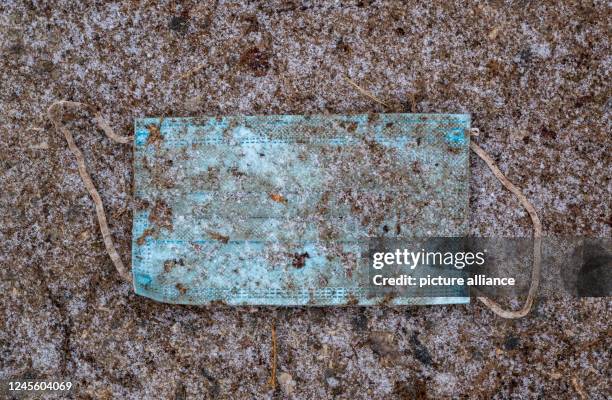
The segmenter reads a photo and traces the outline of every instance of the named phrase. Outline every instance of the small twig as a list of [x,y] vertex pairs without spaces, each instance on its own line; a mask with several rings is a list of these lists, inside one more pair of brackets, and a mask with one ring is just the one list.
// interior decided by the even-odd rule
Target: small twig
[[207,64],[200,64],[184,73],[181,76],[180,74],[179,80],[184,80],[190,77],[199,72],[207,66]]
[[374,101],[388,108],[388,109],[392,109],[393,107],[374,96],[373,94],[366,90],[362,88],[356,83],[347,76],[343,78],[350,84],[357,89],[360,93]]
[[411,114],[416,112],[416,97],[414,93],[409,93]]
[[276,388],[277,380],[276,376],[277,364],[277,342],[276,329],[274,323],[271,327],[271,336],[272,344],[270,365],[271,363],[271,374],[268,383],[274,391]]
[[571,380],[572,385],[582,400],[584,400],[588,399],[588,396],[584,389],[582,385],[577,379],[578,378],[574,377]]

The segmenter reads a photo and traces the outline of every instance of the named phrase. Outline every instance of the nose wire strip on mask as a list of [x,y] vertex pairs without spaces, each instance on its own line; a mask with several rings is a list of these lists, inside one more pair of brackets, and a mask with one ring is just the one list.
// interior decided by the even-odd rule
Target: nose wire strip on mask
[[91,178],[87,171],[84,158],[82,153],[77,146],[72,135],[68,129],[63,126],[60,116],[55,113],[56,109],[60,108],[65,109],[74,109],[83,108],[94,113],[94,120],[99,128],[103,130],[107,137],[112,140],[119,143],[126,144],[131,143],[133,138],[129,136],[123,136],[117,135],[99,113],[91,106],[83,103],[67,101],[59,101],[52,104],[48,109],[47,113],[55,128],[62,132],[68,144],[70,150],[76,158],[80,176],[87,190],[91,196],[95,204],[97,217],[106,249],[113,263],[121,277],[130,283],[132,280],[131,275],[127,270],[122,261],[114,245],[112,237],[108,225],[105,212],[101,198],[93,183]]
[[[57,130],[61,131],[66,139],[70,150],[76,156],[79,173],[85,185],[95,204],[96,212],[104,242],[108,253],[120,276],[128,282],[132,281],[131,275],[126,269],[114,245],[101,199],[86,169],[85,162],[82,152],[78,148],[71,133],[62,125],[59,116],[54,113],[57,108],[83,108],[94,113],[94,120],[99,128],[103,130],[107,137],[116,142],[124,144],[130,143],[134,139],[130,136],[122,136],[115,134],[111,127],[93,107],[83,103],[67,101],[59,101],[52,104],[48,110],[48,115]],[[516,311],[503,309],[497,302],[485,297],[478,297],[478,299],[497,315],[504,318],[521,318],[528,314],[533,304],[539,284],[541,259],[541,245],[542,229],[541,222],[533,205],[529,202],[520,189],[510,182],[500,170],[490,156],[471,140],[470,147],[487,165],[495,176],[505,188],[517,196],[520,203],[527,211],[532,221],[534,230],[534,241],[533,264],[530,287],[526,301],[522,308]],[[368,92],[349,80],[352,85],[358,88],[361,93],[383,105],[388,106]],[[473,134],[478,131],[472,130]]]

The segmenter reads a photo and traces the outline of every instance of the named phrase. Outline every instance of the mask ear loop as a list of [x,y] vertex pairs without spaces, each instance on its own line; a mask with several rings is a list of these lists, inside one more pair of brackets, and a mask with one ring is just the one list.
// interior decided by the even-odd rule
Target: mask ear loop
[[[502,318],[513,319],[524,317],[529,313],[533,304],[539,286],[541,263],[541,245],[542,229],[541,222],[534,207],[523,194],[521,190],[509,181],[496,165],[494,161],[485,151],[472,141],[470,139],[470,149],[476,153],[488,166],[491,171],[504,187],[517,196],[520,203],[527,211],[532,221],[534,230],[534,241],[533,264],[530,287],[526,301],[522,308],[516,311],[512,310],[507,310],[493,300],[482,296],[476,298],[483,303],[494,313]],[[347,76],[344,77],[345,81],[357,89],[363,95],[392,110],[392,107],[361,87]],[[472,136],[478,136],[479,132],[478,128],[474,128],[469,131]]]
[[131,274],[127,270],[122,261],[114,245],[111,233],[109,229],[105,212],[101,198],[90,176],[87,171],[84,156],[77,146],[71,133],[62,123],[61,114],[56,113],[60,108],[62,112],[68,109],[84,109],[93,113],[94,117],[93,119],[96,124],[106,135],[110,139],[118,143],[125,144],[131,143],[133,137],[117,135],[94,107],[84,103],[68,101],[63,100],[55,102],[48,108],[47,113],[49,118],[57,130],[62,132],[68,144],[70,150],[76,158],[80,176],[87,190],[95,203],[97,217],[106,249],[112,261],[120,276],[127,282],[132,282]]
[[[537,293],[540,279],[541,259],[541,249],[542,227],[541,222],[534,207],[524,195],[521,190],[512,183],[507,178],[499,169],[492,158],[480,147],[472,141],[470,141],[470,147],[487,165],[491,171],[504,187],[514,194],[528,213],[532,221],[534,233],[533,236],[534,241],[533,258],[533,264],[531,276],[531,282],[526,301],[520,310],[506,310],[496,302],[489,298],[481,296],[477,298],[498,316],[509,319],[514,319],[526,316],[530,311]],[[475,128],[470,131],[472,136],[478,136],[479,131]]]

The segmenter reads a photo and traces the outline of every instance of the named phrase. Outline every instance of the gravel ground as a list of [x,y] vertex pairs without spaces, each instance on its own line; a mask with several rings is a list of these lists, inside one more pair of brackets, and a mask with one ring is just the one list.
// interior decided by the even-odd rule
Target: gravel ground
[[[344,74],[391,105],[392,111],[472,113],[473,124],[484,133],[476,140],[493,156],[510,179],[523,188],[540,213],[546,235],[611,236],[610,9],[608,2],[477,1],[468,6],[459,1],[238,2],[189,3],[141,1],[122,2],[10,1],[0,3],[0,107],[0,379],[70,379],[76,387],[67,398],[91,399],[280,398],[610,398],[611,299],[540,300],[527,318],[514,321],[500,319],[481,305],[434,307],[253,308],[189,307],[160,304],[138,296],[119,278],[106,253],[97,226],[93,204],[78,175],[76,163],[62,136],[53,130],[44,110],[56,99],[70,99],[96,105],[121,134],[130,134],[134,118],[146,116],[188,116],[230,114],[330,113],[383,112],[386,108],[360,94],[343,79]],[[114,144],[94,129],[90,115],[75,113],[64,118],[83,150],[111,220],[111,228],[124,260],[130,256],[131,224],[132,151],[129,146]],[[519,236],[531,233],[530,219],[515,199],[504,190],[477,157],[471,161],[471,229],[473,234]],[[274,391],[267,383],[270,373],[271,328],[277,332],[279,384]]]

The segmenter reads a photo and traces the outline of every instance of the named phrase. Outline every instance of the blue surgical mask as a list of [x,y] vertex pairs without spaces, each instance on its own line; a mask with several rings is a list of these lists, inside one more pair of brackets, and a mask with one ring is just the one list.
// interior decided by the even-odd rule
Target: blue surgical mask
[[163,302],[185,304],[206,304],[219,301],[229,304],[276,305],[407,304],[464,303],[470,301],[462,292],[413,296],[408,294],[386,299],[368,292],[369,270],[367,255],[373,241],[383,238],[460,237],[468,234],[469,114],[362,114],[358,115],[272,116],[244,116],[168,119],[146,118],[135,121],[134,158],[136,208],[133,223],[132,268],[134,287],[138,294]]

